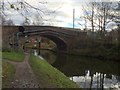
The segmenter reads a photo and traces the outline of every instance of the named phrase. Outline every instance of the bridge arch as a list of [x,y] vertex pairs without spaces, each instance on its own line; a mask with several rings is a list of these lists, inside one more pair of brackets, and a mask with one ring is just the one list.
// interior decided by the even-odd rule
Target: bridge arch
[[[20,36],[21,38],[21,36],[24,37],[27,35],[33,37],[31,36],[43,37],[47,38],[51,40],[55,43],[57,47],[57,51],[60,52],[67,52],[67,47],[68,49],[67,42],[57,34],[52,32],[39,32],[41,33],[37,32],[33,32],[27,33],[28,32],[24,33],[20,33],[19,37]],[[17,37],[18,37],[19,36],[17,36]],[[17,41],[18,41],[18,40],[17,39]]]

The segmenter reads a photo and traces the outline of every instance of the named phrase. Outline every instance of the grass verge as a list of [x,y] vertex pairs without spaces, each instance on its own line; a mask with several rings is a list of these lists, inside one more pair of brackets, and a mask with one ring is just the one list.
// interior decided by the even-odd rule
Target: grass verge
[[3,88],[10,87],[10,82],[13,80],[15,72],[15,68],[10,64],[7,62],[3,60],[2,61],[2,86]]
[[29,62],[34,72],[38,77],[39,81],[43,84],[43,87],[48,88],[79,88],[77,85],[66,76],[58,70],[57,69],[53,67],[44,60],[42,60],[38,57],[31,55],[30,60]]
[[21,52],[2,52],[2,58],[4,59],[8,59],[12,61],[15,61],[20,62],[24,60],[24,54]]

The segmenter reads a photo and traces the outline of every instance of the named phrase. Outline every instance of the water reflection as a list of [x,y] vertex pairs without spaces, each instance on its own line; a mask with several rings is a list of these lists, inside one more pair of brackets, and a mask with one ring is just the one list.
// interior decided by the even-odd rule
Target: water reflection
[[99,73],[97,72],[91,76],[90,77],[90,72],[89,69],[85,76],[76,76],[70,77],[70,80],[72,80],[78,84],[81,88],[97,88],[95,89],[99,88],[103,88],[101,89],[105,88],[105,89],[109,88],[113,88],[120,89],[119,85],[120,87],[120,83],[118,79],[118,76],[112,75],[110,76],[109,74],[109,76],[106,74]]
[[[84,57],[78,56],[68,55],[62,54],[58,54],[45,50],[41,50],[39,55],[46,59],[51,65],[55,67],[62,72],[67,76],[71,78],[69,79],[72,80],[78,84],[81,88],[102,88],[100,89],[107,88],[115,88],[120,89],[120,73],[118,72],[119,68],[118,69],[119,63],[117,62],[106,60],[101,60],[93,58]],[[36,51],[37,54],[40,51]]]

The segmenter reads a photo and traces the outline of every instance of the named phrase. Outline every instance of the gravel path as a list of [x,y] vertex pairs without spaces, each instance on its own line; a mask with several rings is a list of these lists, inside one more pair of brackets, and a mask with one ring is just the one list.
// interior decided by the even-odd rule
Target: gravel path
[[14,76],[14,80],[15,81],[11,82],[11,86],[14,88],[39,88],[42,86],[38,83],[38,79],[37,81],[36,77],[33,72],[28,62],[30,55],[31,54],[26,53],[25,56],[25,58],[23,62],[15,62],[9,61],[13,66],[14,64],[14,66],[16,70],[15,77]]

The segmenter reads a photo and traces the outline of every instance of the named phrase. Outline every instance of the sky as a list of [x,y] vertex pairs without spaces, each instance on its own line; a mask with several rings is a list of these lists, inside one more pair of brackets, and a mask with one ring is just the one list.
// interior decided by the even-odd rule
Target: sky
[[[80,20],[80,16],[84,16],[85,13],[84,12],[82,9],[82,4],[83,6],[85,2],[90,2],[90,0],[83,0],[85,1],[81,0],[23,0],[25,1],[31,5],[35,7],[39,8],[43,10],[46,10],[55,11],[55,13],[48,15],[42,15],[42,18],[46,20],[48,19],[49,21],[44,21],[45,25],[50,25],[48,24],[52,23],[52,25],[62,27],[68,27],[72,28],[73,26],[73,8],[75,11],[74,15],[75,21],[75,28],[84,28],[85,20],[84,22],[81,18]],[[25,20],[24,17],[22,17],[19,13],[14,11],[15,10],[5,10],[5,11],[7,14],[8,15],[7,18],[12,19],[15,24],[18,25],[19,25]],[[26,16],[29,15],[27,16],[31,18],[30,22],[33,23],[31,22],[35,21],[35,18],[33,17],[35,13],[35,11],[29,10],[31,13],[31,15],[26,14]],[[109,0],[96,0],[99,1],[111,1]],[[43,4],[39,3],[39,1],[44,3],[47,2],[47,4]],[[15,2],[16,0],[9,0],[9,2],[13,2],[13,1]],[[83,25],[82,27],[79,23],[83,24]],[[23,12],[22,10],[19,12]],[[26,13],[25,11],[24,13]],[[50,18],[51,20],[49,20]],[[89,23],[88,24],[89,26]]]
[[[41,9],[43,8],[44,9],[49,9],[47,10],[54,11],[55,9],[55,13],[50,15],[43,15],[42,17],[45,19],[53,19],[52,21],[53,25],[58,26],[67,27],[65,26],[70,27],[71,27],[73,22],[73,9],[75,9],[75,19],[76,17],[75,24],[76,23],[77,23],[78,19],[82,13],[81,8],[81,3],[83,3],[79,0],[74,1],[76,0],[53,0],[51,1],[47,0],[48,3],[45,5],[39,5],[38,7],[38,2],[37,0],[31,1],[33,0],[24,0],[35,7],[37,7]],[[24,17],[23,17],[19,14],[13,10],[7,10],[5,11],[8,15],[8,18],[12,19],[16,25],[18,25],[22,22],[24,21]],[[32,17],[31,19],[31,23],[33,21]],[[49,24],[48,23],[47,21],[45,25]],[[8,1],[11,2],[13,2],[13,0]],[[79,25],[76,24],[74,25],[77,26]],[[34,14],[33,12],[30,13]],[[29,18],[29,15],[28,16]]]

